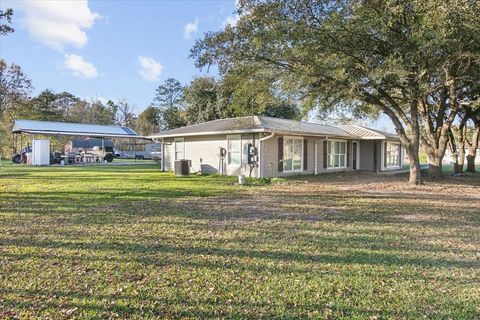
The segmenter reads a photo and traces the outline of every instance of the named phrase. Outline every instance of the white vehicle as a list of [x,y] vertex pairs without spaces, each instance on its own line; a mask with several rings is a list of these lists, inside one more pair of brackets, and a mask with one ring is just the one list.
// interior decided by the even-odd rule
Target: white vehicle
[[141,147],[141,150],[124,151],[120,151],[120,158],[129,159],[148,159],[159,160],[161,157],[161,144],[146,144],[144,145],[137,145],[137,147]]

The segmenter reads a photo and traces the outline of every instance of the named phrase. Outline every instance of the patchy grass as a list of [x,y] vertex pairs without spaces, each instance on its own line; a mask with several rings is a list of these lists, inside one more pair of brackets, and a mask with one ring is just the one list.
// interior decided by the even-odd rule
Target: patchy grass
[[30,168],[10,165],[0,168],[0,318],[96,319],[101,318],[231,318],[410,319],[480,319],[480,175],[474,175],[431,182],[419,187],[404,185],[405,177],[381,176],[370,174],[343,174],[290,178],[280,183],[237,186],[236,177],[200,176],[181,178],[160,171],[154,166],[131,166]]

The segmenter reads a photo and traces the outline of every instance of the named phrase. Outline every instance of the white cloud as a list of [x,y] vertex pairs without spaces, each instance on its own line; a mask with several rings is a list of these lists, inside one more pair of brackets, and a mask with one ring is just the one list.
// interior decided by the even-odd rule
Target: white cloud
[[194,22],[187,23],[184,27],[184,38],[188,40],[191,39],[192,34],[196,33],[198,31],[198,27],[199,21],[197,17]]
[[94,65],[84,60],[85,59],[81,56],[73,54],[66,54],[64,61],[64,67],[72,72],[76,76],[87,78],[93,78],[98,76],[97,70]]
[[[229,16],[225,18],[225,19],[222,23],[222,28],[224,28],[228,25],[235,27],[240,17],[239,14],[235,13],[235,14]],[[240,4],[239,0],[235,0],[235,9],[238,10],[240,6]]]
[[24,16],[20,19],[22,24],[33,38],[42,43],[57,50],[63,50],[65,46],[73,46],[79,48],[83,47],[88,41],[88,37],[85,30],[91,28],[97,19],[101,17],[98,13],[92,12],[89,7],[87,0],[65,1],[16,1],[12,2],[14,9],[24,12]]
[[223,22],[222,24],[222,28],[224,28],[228,25],[235,27],[239,19],[239,15],[237,14],[233,15],[231,15],[226,18]]
[[149,81],[157,81],[163,70],[163,65],[155,60],[153,58],[140,55],[138,59],[140,65],[139,74],[145,79]]

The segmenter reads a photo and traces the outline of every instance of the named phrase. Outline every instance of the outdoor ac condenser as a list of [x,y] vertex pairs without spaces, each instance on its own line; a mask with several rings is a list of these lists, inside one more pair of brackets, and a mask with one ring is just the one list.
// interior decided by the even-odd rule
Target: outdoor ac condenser
[[175,163],[175,175],[178,176],[185,176],[189,175],[190,171],[189,169],[190,165],[190,160],[187,160],[184,159],[180,160],[176,160]]
[[32,165],[37,166],[43,166],[50,165],[50,140],[32,140]]

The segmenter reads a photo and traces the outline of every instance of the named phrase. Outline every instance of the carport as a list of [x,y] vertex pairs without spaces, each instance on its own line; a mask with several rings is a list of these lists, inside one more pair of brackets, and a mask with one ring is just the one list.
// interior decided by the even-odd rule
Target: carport
[[[143,136],[139,136],[134,130],[128,127],[96,124],[89,124],[45,121],[31,120],[15,120],[11,133],[13,135],[11,148],[13,154],[17,153],[19,144],[21,145],[20,149],[24,147],[23,142],[26,135],[32,139],[32,155],[35,159],[34,153],[44,153],[47,151],[38,151],[45,148],[40,147],[35,151],[34,141],[43,141],[37,140],[38,136],[64,136],[90,138],[94,138],[101,139],[102,143],[102,159],[105,159],[105,149],[104,142],[106,138],[125,139],[133,140],[134,143],[139,140],[152,140]],[[49,141],[46,145],[51,146]],[[48,150],[49,154],[52,152]]]

